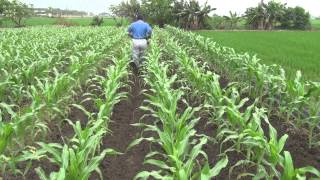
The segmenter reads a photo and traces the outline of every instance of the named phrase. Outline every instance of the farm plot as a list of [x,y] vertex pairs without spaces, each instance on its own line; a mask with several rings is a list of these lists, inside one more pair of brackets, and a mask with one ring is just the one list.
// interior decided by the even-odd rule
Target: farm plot
[[257,54],[257,57],[261,59],[261,62],[268,65],[277,64],[281,65],[286,70],[287,76],[293,79],[297,70],[301,70],[304,75],[305,80],[320,80],[319,76],[320,72],[318,67],[320,66],[319,61],[320,56],[319,54],[320,46],[317,44],[320,40],[320,32],[316,31],[309,32],[301,31],[266,31],[262,32],[256,31],[198,31],[199,34],[212,39],[222,45],[232,47],[239,52],[247,52],[252,55]]
[[1,176],[5,179],[175,179],[252,179],[254,176],[259,179],[292,179],[308,177],[320,178],[319,127],[319,109],[320,87],[319,83],[301,81],[300,72],[294,80],[287,80],[282,69],[278,67],[271,67],[260,64],[247,54],[237,54],[231,49],[218,46],[211,40],[171,27],[156,30],[146,56],[147,60],[139,76],[132,75],[128,67],[130,56],[130,45],[123,29],[96,28],[38,28],[3,31],[0,57],[1,71],[0,88],[1,92],[0,151]]

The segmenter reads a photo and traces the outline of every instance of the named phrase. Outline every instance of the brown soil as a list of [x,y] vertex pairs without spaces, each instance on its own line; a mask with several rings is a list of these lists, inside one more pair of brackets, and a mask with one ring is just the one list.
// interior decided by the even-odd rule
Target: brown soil
[[[312,166],[319,170],[320,170],[320,148],[308,148],[308,137],[306,129],[295,129],[290,125],[284,122],[284,120],[278,118],[273,116],[274,117],[269,117],[272,125],[278,132],[278,136],[279,138],[283,135],[288,133],[289,137],[283,150],[290,152],[294,162],[295,167],[297,168],[309,166]],[[228,154],[229,160],[229,164],[227,168],[222,171],[218,177],[218,179],[228,179],[228,174],[225,170],[229,169],[230,165],[235,164],[238,160],[242,159],[240,154],[232,153]],[[206,147],[209,157],[210,160],[216,158],[219,154],[218,149],[219,151],[219,145],[215,144],[211,144]],[[202,62],[206,61],[200,56],[196,56],[201,53],[204,58],[210,59],[203,54],[200,50],[196,49],[189,52],[191,56],[197,57],[197,61]],[[226,88],[230,80],[225,75],[221,74],[220,81],[221,88]],[[210,135],[210,137],[214,137],[211,133],[215,131],[216,127],[214,127],[210,130],[204,130],[209,128],[202,125],[202,130],[206,135]],[[255,101],[251,98],[246,104],[244,108],[247,107]],[[217,68],[211,65],[208,69],[214,73]],[[268,136],[268,128],[264,127],[265,134]],[[237,173],[241,172],[241,170],[236,170]],[[203,121],[208,122],[207,119]]]
[[[137,138],[141,137],[142,130],[140,128],[132,126],[131,124],[139,122],[140,118],[144,115],[143,111],[139,109],[145,99],[141,92],[144,88],[142,82],[136,78],[132,78],[131,90],[129,94],[129,98],[121,102],[115,106],[109,127],[112,133],[103,140],[104,148],[112,148],[125,154],[117,156],[109,156],[102,162],[101,169],[104,179],[109,180],[131,180],[138,173],[144,170],[152,170],[152,167],[147,165],[143,165],[144,158],[150,151],[150,144],[146,142],[140,144],[127,151],[127,148],[130,143]],[[148,121],[153,120],[145,117],[143,121]]]
[[[143,82],[136,77],[132,76],[130,88],[126,88],[121,90],[129,93],[128,99],[122,101],[115,106],[113,111],[112,120],[109,125],[110,133],[103,140],[103,148],[112,148],[125,154],[114,156],[107,156],[101,164],[100,169],[105,180],[126,180],[132,179],[139,172],[146,170],[153,170],[154,167],[147,165],[143,165],[144,157],[150,150],[151,145],[145,142],[138,145],[128,151],[126,150],[129,144],[135,139],[141,137],[142,129],[130,125],[138,122],[145,113],[139,109],[145,99],[141,91],[148,88],[143,86]],[[320,169],[320,149],[309,149],[307,145],[307,137],[305,133],[296,130],[287,125],[280,120],[275,118],[271,118],[271,123],[278,130],[279,137],[286,133],[290,136],[284,149],[290,151],[296,167],[302,167],[310,165]],[[56,124],[52,121],[49,125],[51,131],[49,135],[48,141],[51,142],[63,143],[62,137],[69,138],[73,136],[73,129],[66,123],[62,121],[61,130],[58,129]],[[196,128],[199,134],[205,134],[211,137],[215,137],[217,126],[208,123],[210,118],[207,114],[198,114],[202,118]],[[39,179],[34,170],[34,168],[41,166],[47,173],[58,170],[58,167],[45,160],[33,162],[31,170],[27,173],[26,178],[35,180]],[[219,144],[211,141],[204,146],[204,150],[207,154],[209,158],[209,162],[212,168],[218,162],[219,148]],[[229,179],[229,168],[240,160],[244,159],[244,155],[233,152],[228,154],[229,163],[227,167],[223,169],[216,179],[222,180]],[[87,117],[79,110],[75,108],[71,108],[68,118],[72,120],[79,120],[83,126],[87,123]],[[230,179],[235,179],[237,175],[243,172],[252,171],[243,167],[238,167],[234,171]],[[97,112],[92,101],[88,101],[82,104],[89,112]],[[16,176],[11,175],[3,178],[6,180],[13,179],[24,179],[20,176]],[[228,82],[225,78],[220,79],[222,87],[225,87]],[[93,180],[99,179],[96,173],[89,178]],[[82,101],[85,97],[81,96],[76,98],[78,103]],[[149,118],[145,118],[144,121],[153,121]],[[24,168],[25,163],[18,166]],[[189,104],[197,104],[190,101]],[[249,178],[241,178],[244,179],[251,179]],[[266,127],[266,133],[268,134]]]
[[290,152],[294,162],[296,168],[304,167],[308,166],[312,166],[319,170],[320,170],[320,148],[311,148],[311,150],[308,146],[308,139],[307,130],[303,129],[296,129],[282,120],[272,116],[270,121],[273,126],[277,129],[279,138],[285,134],[288,134],[289,137],[287,141],[285,146],[285,150]]

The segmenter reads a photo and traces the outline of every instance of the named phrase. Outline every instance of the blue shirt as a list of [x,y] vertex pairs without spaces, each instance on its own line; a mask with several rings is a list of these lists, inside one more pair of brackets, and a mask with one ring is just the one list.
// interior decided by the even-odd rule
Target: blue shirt
[[152,31],[152,29],[149,24],[144,22],[145,21],[139,20],[135,22],[130,25],[128,29],[128,32],[132,35],[133,39],[145,39],[149,36],[151,35]]

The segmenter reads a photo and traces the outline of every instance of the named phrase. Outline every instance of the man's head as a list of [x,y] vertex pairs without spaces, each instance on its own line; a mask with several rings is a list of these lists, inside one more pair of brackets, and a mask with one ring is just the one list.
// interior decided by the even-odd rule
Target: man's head
[[143,20],[144,19],[142,15],[140,14],[138,15],[137,16],[137,20]]

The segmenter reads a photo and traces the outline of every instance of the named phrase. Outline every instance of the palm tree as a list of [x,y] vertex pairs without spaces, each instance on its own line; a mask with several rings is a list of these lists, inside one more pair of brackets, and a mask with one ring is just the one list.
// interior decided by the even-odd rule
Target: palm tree
[[115,16],[122,17],[127,17],[132,19],[133,21],[136,18],[139,13],[141,13],[141,8],[140,3],[136,0],[131,0],[129,1],[123,1],[118,5],[112,6],[111,5],[110,10]]
[[198,15],[198,19],[197,17],[198,20],[199,28],[203,28],[205,24],[206,19],[210,18],[209,17],[209,15],[212,11],[216,10],[216,8],[212,8],[211,6],[207,4],[207,0],[205,4],[203,7],[200,11]]
[[282,17],[285,13],[285,8],[286,4],[283,4],[272,1],[271,1],[266,5],[264,7],[266,11],[266,15],[265,29],[269,30],[273,29],[274,25],[274,23]]
[[[190,29],[198,29],[204,27],[206,18],[209,18],[209,13],[217,9],[215,8],[210,8],[212,7],[206,3],[208,2],[205,3],[203,7],[201,7],[198,1],[192,0],[188,2],[180,1],[180,2],[177,6],[179,5],[180,9],[180,12],[177,11],[177,12],[176,16],[179,17],[179,22],[183,21],[183,28]],[[181,9],[182,6],[180,5],[184,4],[183,7],[183,9]]]
[[247,20],[247,24],[251,26],[252,28],[261,30],[265,30],[265,29],[269,30],[273,29],[275,22],[277,22],[282,17],[285,12],[285,8],[286,4],[276,3],[278,2],[272,1],[271,1],[267,4],[265,4],[263,0],[261,0],[261,1],[257,7],[249,8],[247,9],[246,14]]
[[228,21],[230,24],[230,29],[234,29],[238,26],[237,25],[241,18],[235,11],[234,13],[231,11],[229,11],[229,16],[223,16],[227,23]]
[[265,15],[266,17],[265,12],[262,6],[260,5],[257,7],[252,7],[247,9],[245,13],[246,14],[245,16],[247,20],[247,25],[254,29],[258,29],[262,30],[264,29]]

